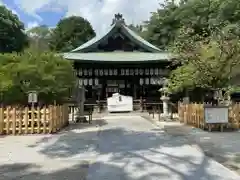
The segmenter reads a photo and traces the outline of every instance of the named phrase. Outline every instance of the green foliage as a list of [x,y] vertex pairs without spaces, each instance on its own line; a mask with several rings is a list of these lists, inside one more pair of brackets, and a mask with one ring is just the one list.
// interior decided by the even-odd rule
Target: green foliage
[[170,75],[168,84],[169,92],[169,93],[173,93],[180,92],[187,88],[188,89],[193,89],[196,85],[196,77],[197,77],[194,65],[192,64],[186,64],[188,65],[181,66],[175,70],[172,71]]
[[52,53],[36,53],[29,51],[25,51],[24,53],[18,54],[5,54],[0,56],[1,61],[0,62],[0,80],[5,83],[0,84],[0,91],[2,95],[4,103],[9,103],[26,102],[27,98],[27,93],[30,91],[38,91],[40,102],[49,103],[54,101],[52,100],[62,101],[68,97],[69,97],[69,89],[72,88],[75,82],[75,77],[73,73],[73,67],[71,63],[63,58]]
[[127,26],[131,29],[131,30],[135,32],[142,37],[145,38],[147,34],[147,31],[144,30],[144,25],[140,25],[142,24],[138,25],[131,24]]
[[179,55],[177,63],[179,67],[170,74],[169,88],[171,92],[177,92],[186,89],[193,89],[198,87],[215,90],[233,91],[236,87],[236,78],[239,74],[238,70],[239,66],[240,42],[240,6],[238,2],[234,0],[227,1],[223,0],[184,0],[177,4],[173,1],[168,0],[159,8],[157,12],[153,13],[146,25],[148,32],[148,40],[154,43],[163,49],[167,49]]
[[54,51],[61,52],[66,52],[72,50],[86,42],[95,36],[95,32],[92,27],[90,23],[87,20],[77,16],[72,16],[67,18],[60,20],[56,27],[51,34],[50,41],[50,49]]
[[159,9],[155,12],[151,16],[149,21],[145,22],[147,31],[146,39],[163,49],[167,49],[179,36],[178,32],[184,28],[188,28],[192,29],[191,35],[198,35],[202,37],[207,37],[211,36],[213,31],[220,29],[230,24],[240,24],[240,6],[238,1],[232,0],[227,1],[225,0],[182,0],[179,4],[172,0],[166,0],[164,4],[161,4]]
[[20,21],[18,17],[5,7],[0,5],[0,48],[0,52],[4,53],[13,52],[19,52],[23,50],[28,44],[28,41],[27,36],[24,32],[24,26],[22,22]]
[[49,42],[51,30],[48,26],[42,25],[41,26],[35,27],[31,29],[30,29],[26,32],[28,36],[30,41],[29,44],[30,49],[34,50],[35,51],[41,51],[39,52],[48,51],[49,49]]
[[173,1],[167,1],[166,3],[161,5],[161,8],[156,11],[158,12],[153,12],[151,17],[150,20],[145,22],[145,26],[147,30],[145,34],[145,36],[146,40],[147,40],[155,45],[159,46],[162,49],[167,49],[168,45],[172,43],[174,40],[178,29],[180,25],[180,21],[176,18],[178,14],[177,13],[176,11],[178,7]]
[[[230,87],[234,85],[233,81],[239,73],[238,71],[240,63],[239,59],[240,57],[240,42],[239,37],[232,33],[232,29],[226,28],[229,31],[225,32],[222,30],[207,38],[203,38],[199,36],[194,36],[183,39],[175,44],[176,52],[178,52],[181,66],[172,72],[171,79],[171,89],[176,91],[188,88],[197,87],[205,88],[215,90],[223,90]],[[192,83],[188,83],[190,78]],[[186,33],[189,31],[183,31]],[[187,71],[181,71],[182,69]],[[178,83],[177,85],[176,80]]]

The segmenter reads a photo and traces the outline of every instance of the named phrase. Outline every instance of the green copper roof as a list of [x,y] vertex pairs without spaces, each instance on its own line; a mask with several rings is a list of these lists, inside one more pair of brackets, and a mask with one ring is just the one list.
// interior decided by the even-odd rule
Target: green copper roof
[[[68,53],[62,53],[63,57],[70,60],[78,61],[91,61],[112,62],[135,62],[135,63],[139,62],[158,61],[169,61],[173,58],[170,53],[165,52],[145,40],[133,31],[126,26],[123,19],[121,14],[116,14],[112,24],[109,29],[105,34],[95,37],[89,41],[77,48]],[[115,33],[120,33],[128,38],[134,43],[140,46],[146,52],[140,52],[136,51],[132,52],[123,51],[105,52],[92,52],[93,49],[97,47],[100,43],[104,42]]]
[[123,29],[126,30],[126,35],[130,35],[133,39],[139,42],[144,44],[145,46],[153,49],[160,52],[161,50],[155,46],[144,39],[136,33],[129,28],[127,26],[123,25]]
[[168,53],[158,53],[138,52],[118,52],[114,51],[116,52],[107,52],[87,53],[64,53],[63,56],[64,58],[72,60],[89,61],[95,61],[114,62],[127,62],[154,61],[170,61],[172,58],[170,54]]
[[[94,37],[94,38],[73,50],[70,52],[89,52],[89,49],[92,49],[90,48],[96,46],[100,43],[105,40],[113,34],[119,29],[121,29],[121,32],[131,40],[140,46],[147,51],[152,52],[159,52],[163,51],[161,50],[147,41],[143,39],[143,38],[126,26],[121,16],[121,20],[117,20],[111,25],[109,30],[104,34]],[[116,14],[115,17],[116,19]]]
[[89,48],[95,44],[100,43],[101,40],[107,35],[112,34],[110,33],[114,30],[114,26],[111,26],[111,27],[107,32],[106,34],[103,34],[96,36],[90,40],[80,46],[75,49],[74,49],[70,52],[81,52],[88,48]]

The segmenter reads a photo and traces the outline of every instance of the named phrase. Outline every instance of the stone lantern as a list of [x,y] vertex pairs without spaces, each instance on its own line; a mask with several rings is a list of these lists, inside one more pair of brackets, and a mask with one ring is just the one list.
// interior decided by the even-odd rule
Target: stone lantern
[[161,100],[163,101],[163,112],[162,117],[166,120],[170,119],[171,117],[170,113],[169,112],[169,108],[168,106],[170,98],[169,96],[168,81],[165,77],[163,84],[163,87],[158,91],[160,91],[162,95],[160,99]]
[[77,84],[78,86],[77,94],[78,110],[77,116],[76,118],[76,122],[86,122],[86,117],[84,115],[84,109],[85,95],[85,91],[86,91],[84,87],[83,83],[81,79],[79,79]]

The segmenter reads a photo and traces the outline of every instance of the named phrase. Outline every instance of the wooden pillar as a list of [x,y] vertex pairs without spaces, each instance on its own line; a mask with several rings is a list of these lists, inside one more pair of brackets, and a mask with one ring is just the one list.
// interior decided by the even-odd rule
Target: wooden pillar
[[98,88],[97,91],[97,95],[98,101],[97,99],[98,104],[97,102],[98,105],[98,109],[97,112],[100,113],[101,111],[100,100],[101,92],[101,88]]
[[103,82],[102,86],[105,90],[105,101],[108,97],[108,93],[107,90],[108,84],[107,86],[107,81],[106,78]]
[[143,105],[143,99],[141,95],[140,97],[140,104],[141,112],[145,111],[144,110]]
[[134,85],[133,89],[134,93],[133,91],[133,96],[134,98],[132,99],[137,99],[137,92],[136,91],[137,89],[135,81],[134,83],[133,87]]

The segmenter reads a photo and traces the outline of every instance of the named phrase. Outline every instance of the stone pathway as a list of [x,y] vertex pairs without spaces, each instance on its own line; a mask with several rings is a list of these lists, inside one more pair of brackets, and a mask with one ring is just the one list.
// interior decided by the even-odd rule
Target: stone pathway
[[163,122],[153,121],[145,116],[143,116],[147,119],[151,121],[155,124],[160,128],[164,129],[168,134],[176,134],[184,136],[189,139],[187,140],[193,144],[197,144],[204,152],[207,156],[212,158],[230,169],[236,172],[240,175],[240,131],[230,132],[212,132],[204,131],[200,129],[196,128],[193,128],[189,126],[186,126],[178,122]]
[[35,136],[1,137],[0,142],[0,179],[5,180],[23,179],[26,180],[38,179],[45,180],[74,180],[78,179],[95,180],[113,180],[160,180],[168,179],[175,180],[201,180],[205,179],[210,180],[239,180],[239,176],[229,170],[218,163],[206,157],[203,152],[191,145],[185,136],[171,135],[147,121],[138,115],[119,115],[108,115],[97,121],[98,123],[91,125],[77,125],[77,128],[72,126],[60,134],[43,136]]

